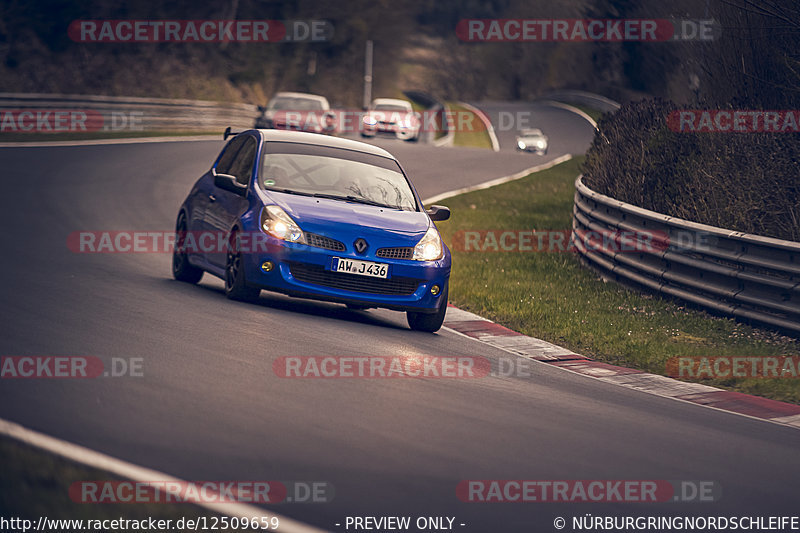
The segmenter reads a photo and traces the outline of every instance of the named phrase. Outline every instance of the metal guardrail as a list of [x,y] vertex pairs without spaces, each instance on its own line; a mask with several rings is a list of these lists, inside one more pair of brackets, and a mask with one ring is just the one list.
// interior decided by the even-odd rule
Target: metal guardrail
[[584,185],[581,177],[577,177],[574,201],[572,242],[583,261],[614,280],[644,287],[734,317],[764,324],[800,334],[800,243],[742,233],[679,219],[631,205],[593,191]]
[[134,128],[140,131],[220,131],[229,125],[235,128],[251,128],[258,113],[256,106],[242,103],[223,103],[197,100],[77,95],[12,93],[0,93],[0,110],[64,110],[91,111],[101,114],[103,119],[99,129],[117,131]]
[[[174,131],[219,132],[230,126],[234,129],[248,129],[254,127],[255,119],[260,113],[255,105],[240,103],[224,103],[198,100],[53,94],[19,93],[0,93],[0,113],[7,111],[60,111],[83,112],[91,116],[80,123],[86,128],[70,128],[62,131],[150,131],[161,132]],[[422,141],[439,146],[452,144],[454,135],[453,128],[446,106],[433,96],[419,91],[409,91],[407,95],[429,107],[428,112],[440,115],[444,136],[436,138],[437,131],[427,131]],[[17,132],[11,128],[0,129],[4,133]],[[36,118],[29,118],[28,122],[35,122]]]
[[584,91],[574,90],[561,90],[548,93],[545,97],[550,99],[578,105],[584,105],[596,109],[605,113],[617,111],[620,107],[620,104],[612,99],[599,95]]

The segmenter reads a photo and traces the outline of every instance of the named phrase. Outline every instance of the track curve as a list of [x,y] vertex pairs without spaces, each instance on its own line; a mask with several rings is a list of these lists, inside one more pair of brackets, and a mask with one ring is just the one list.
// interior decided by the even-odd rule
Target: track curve
[[[800,465],[800,431],[615,387],[540,364],[533,365],[531,377],[490,377],[474,380],[399,379],[395,380],[296,380],[276,378],[271,363],[280,356],[339,355],[476,355],[495,360],[508,354],[444,329],[437,335],[409,332],[402,314],[385,311],[353,312],[339,305],[297,300],[264,292],[255,305],[226,301],[220,281],[206,276],[198,288],[172,281],[168,254],[74,254],[66,248],[67,235],[80,230],[164,230],[172,227],[178,206],[194,180],[208,167],[223,143],[219,141],[0,149],[7,177],[2,214],[5,230],[0,236],[4,250],[0,355],[84,355],[143,358],[144,377],[88,380],[1,380],[0,417],[119,458],[189,480],[222,479],[322,480],[334,484],[337,496],[331,504],[277,506],[279,513],[331,530],[348,515],[455,516],[460,531],[548,531],[556,516],[615,514],[787,514],[795,512]],[[724,498],[716,504],[550,504],[484,505],[459,502],[454,490],[461,479],[711,479],[723,486]],[[424,197],[516,172],[587,144],[571,132],[579,126],[559,110],[552,115],[551,150],[547,157],[459,148],[442,149],[392,141],[377,141],[398,156]],[[568,133],[558,134],[558,123],[569,123]]]

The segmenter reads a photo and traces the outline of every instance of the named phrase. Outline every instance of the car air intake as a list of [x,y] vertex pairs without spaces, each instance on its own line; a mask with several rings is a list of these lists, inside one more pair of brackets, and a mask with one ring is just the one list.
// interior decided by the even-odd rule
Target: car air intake
[[305,234],[306,242],[311,246],[336,251],[345,251],[345,245],[341,242],[331,238],[316,234],[306,232]]
[[333,272],[326,270],[322,266],[295,262],[289,262],[290,270],[293,277],[302,282],[348,291],[385,295],[409,295],[414,293],[423,280],[403,277],[394,277],[390,279],[375,278],[347,273]]
[[392,248],[382,248],[378,249],[376,253],[376,257],[390,259],[412,259],[413,255],[413,248],[407,247],[396,247]]

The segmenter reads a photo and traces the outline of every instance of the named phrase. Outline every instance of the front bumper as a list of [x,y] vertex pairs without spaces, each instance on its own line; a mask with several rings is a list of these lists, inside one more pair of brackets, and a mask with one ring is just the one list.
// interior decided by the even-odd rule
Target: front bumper
[[373,136],[381,135],[382,136],[395,136],[398,128],[394,125],[392,125],[381,123],[369,125],[365,124],[362,125],[362,132],[364,135]]
[[520,151],[532,153],[535,153],[539,155],[543,155],[547,153],[548,146],[540,147],[534,144],[524,144],[521,147],[518,140],[517,145],[517,150]]
[[[265,251],[244,254],[245,274],[248,283],[266,290],[280,292],[292,296],[370,307],[379,307],[401,311],[434,312],[439,308],[441,295],[450,275],[450,258],[447,252],[442,260],[426,262],[375,257],[369,254],[362,256],[350,251],[334,251],[300,244],[288,243],[269,237]],[[389,276],[386,280],[352,274],[332,272],[330,268],[333,257],[348,258],[389,264]],[[262,271],[262,263],[270,261],[276,266],[269,272]],[[435,284],[441,290],[435,295],[431,294],[431,289]]]

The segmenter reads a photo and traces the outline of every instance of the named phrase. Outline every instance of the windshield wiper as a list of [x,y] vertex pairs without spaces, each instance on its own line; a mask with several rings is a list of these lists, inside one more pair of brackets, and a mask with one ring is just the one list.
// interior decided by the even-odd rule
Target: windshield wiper
[[363,197],[359,197],[351,195],[344,196],[324,193],[314,193],[299,191],[292,189],[266,186],[265,189],[272,191],[281,192],[289,194],[320,198],[339,200],[350,201],[363,204],[387,208],[394,209],[403,210],[403,208],[399,206],[395,206],[371,200]]
[[363,197],[351,196],[353,195],[343,196],[320,193],[316,193],[312,196],[317,197],[331,199],[351,201],[353,202],[382,207],[393,209],[403,209],[400,207],[386,204],[375,201]]
[[275,187],[265,186],[264,188],[271,191],[281,192],[289,194],[292,194],[312,197],[317,196],[315,193],[304,192],[286,188],[279,188]]

